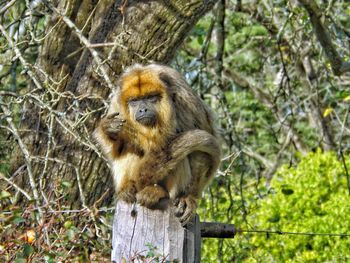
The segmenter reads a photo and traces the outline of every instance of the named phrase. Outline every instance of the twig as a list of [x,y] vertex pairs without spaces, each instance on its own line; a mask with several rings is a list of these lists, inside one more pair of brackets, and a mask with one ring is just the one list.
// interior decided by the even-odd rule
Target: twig
[[83,207],[86,207],[87,208],[85,197],[82,186],[81,182],[80,175],[78,168],[74,166],[71,166],[74,168],[76,175],[78,186],[80,197]]
[[39,183],[41,194],[46,204],[49,205],[49,202],[47,197],[43,190],[44,188],[43,181],[45,174],[46,176],[48,165],[48,157],[50,156],[52,139],[52,128],[53,126],[54,116],[51,115],[47,118],[49,118],[48,133],[48,139],[46,152],[45,157],[44,167],[42,172],[40,176],[39,177]]
[[0,171],[0,179],[2,179],[12,186],[13,187],[24,195],[28,200],[32,200],[32,198],[29,193],[28,193],[23,189],[17,185],[17,184],[13,182],[3,174]]
[[261,162],[265,167],[269,168],[273,167],[273,163],[269,160],[263,156],[258,153],[255,152],[247,146],[245,146],[242,150],[242,152],[248,156],[253,158]]
[[72,29],[79,39],[88,49],[89,50],[98,66],[98,69],[100,69],[103,77],[106,82],[108,87],[112,90],[114,87],[109,77],[107,70],[99,56],[98,52],[94,49],[90,47],[91,45],[90,41],[85,37],[80,29],[75,25],[73,21],[71,21],[68,17],[63,14],[49,2],[45,0],[43,2],[52,10],[58,15],[59,15],[69,28]]

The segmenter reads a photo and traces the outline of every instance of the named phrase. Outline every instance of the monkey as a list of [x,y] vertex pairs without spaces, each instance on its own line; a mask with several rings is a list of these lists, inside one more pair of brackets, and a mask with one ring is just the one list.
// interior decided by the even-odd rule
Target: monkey
[[175,207],[175,214],[183,225],[189,222],[195,213],[198,201],[204,189],[212,179],[220,163],[221,150],[212,112],[209,108],[190,87],[180,73],[170,67],[158,64],[150,64],[146,65],[136,64],[126,69],[119,79],[117,88],[113,93],[108,111],[105,117],[101,119],[95,131],[95,137],[111,167],[118,199],[131,203],[137,203],[151,209],[165,209],[171,199]]

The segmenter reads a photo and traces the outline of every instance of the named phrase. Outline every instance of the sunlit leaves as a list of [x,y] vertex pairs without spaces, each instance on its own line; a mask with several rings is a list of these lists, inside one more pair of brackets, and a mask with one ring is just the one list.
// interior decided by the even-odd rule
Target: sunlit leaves
[[[347,192],[347,185],[342,164],[334,153],[324,153],[319,151],[311,153],[302,159],[299,165],[293,168],[283,167],[272,181],[272,186],[276,191],[260,203],[260,207],[255,216],[251,216],[250,222],[258,229],[265,229],[298,232],[333,233],[350,233],[350,198]],[[269,238],[258,236],[253,239],[255,245],[260,248],[256,258],[268,256],[280,261],[287,262],[291,261],[304,262],[308,260],[336,261],[340,258],[349,259],[347,251],[350,244],[350,238],[319,236],[306,236],[270,235]],[[283,250],[274,249],[278,243],[283,243]],[[346,165],[350,164],[348,160]]]

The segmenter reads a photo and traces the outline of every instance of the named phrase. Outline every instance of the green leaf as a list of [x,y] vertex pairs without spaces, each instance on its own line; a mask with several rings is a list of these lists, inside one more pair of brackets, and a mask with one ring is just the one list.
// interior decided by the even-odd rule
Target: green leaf
[[23,255],[27,258],[33,253],[34,253],[35,250],[34,249],[31,245],[27,244],[24,244],[23,249]]
[[72,185],[72,183],[67,181],[62,181],[61,184],[63,187],[70,188]]
[[201,35],[199,36],[198,36],[197,40],[200,45],[202,45],[204,41],[203,36]]
[[272,223],[276,223],[276,222],[280,221],[280,217],[277,213],[276,215],[271,216],[273,217],[268,218],[268,221]]
[[53,257],[50,255],[45,255],[44,258],[45,262],[50,263],[54,263],[55,262]]
[[15,224],[19,224],[22,223],[26,221],[23,217],[17,216],[11,221]]
[[68,239],[68,240],[73,241],[75,237],[75,235],[74,230],[70,229],[68,229],[66,233],[66,235]]
[[0,199],[4,199],[10,197],[11,197],[11,193],[7,192],[9,191],[2,190],[0,194]]
[[73,224],[72,221],[69,220],[64,223],[64,227],[67,229],[71,228]]
[[16,258],[14,262],[15,263],[26,263],[27,262],[26,259],[20,256],[16,257]]

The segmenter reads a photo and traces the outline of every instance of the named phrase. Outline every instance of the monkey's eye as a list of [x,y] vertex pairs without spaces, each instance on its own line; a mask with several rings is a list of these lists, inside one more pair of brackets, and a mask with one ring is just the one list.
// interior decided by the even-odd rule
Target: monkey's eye
[[137,105],[139,100],[137,99],[131,99],[128,101],[128,105],[132,106],[136,106]]
[[155,103],[159,101],[160,100],[160,96],[158,95],[153,95],[148,97],[147,96],[148,101],[152,103]]

